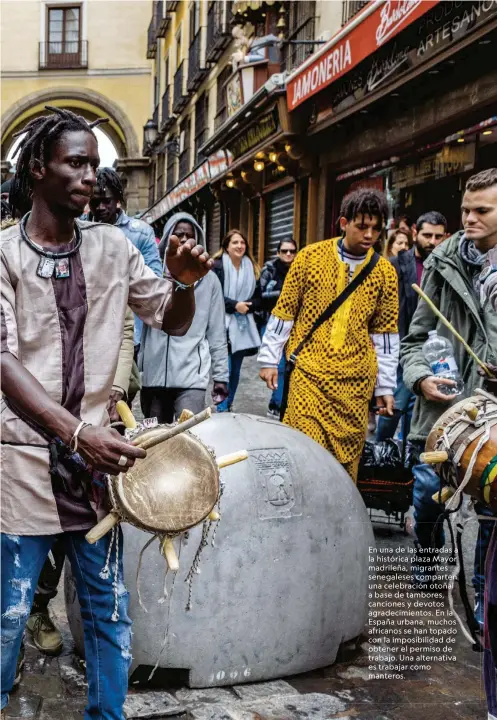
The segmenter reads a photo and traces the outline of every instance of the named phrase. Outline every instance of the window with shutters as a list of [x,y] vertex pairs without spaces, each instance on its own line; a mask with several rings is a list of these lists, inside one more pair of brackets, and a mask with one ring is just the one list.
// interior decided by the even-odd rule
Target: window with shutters
[[[177,156],[175,152],[174,153],[170,147],[167,154],[167,165],[166,182],[167,180],[166,190],[169,191],[173,188],[176,183],[176,174]],[[173,137],[169,139],[170,144],[176,139]]]
[[215,131],[227,120],[227,105],[225,84],[232,73],[232,69],[231,65],[227,65],[220,73],[217,79],[217,100],[215,122]]
[[156,177],[156,173],[157,169],[156,162],[153,162],[151,168],[149,177],[150,177],[149,191],[148,198],[148,203],[149,207],[153,205],[155,201],[156,195],[155,191]]
[[156,192],[157,200],[163,196],[165,191],[164,184],[165,157],[165,153],[160,153],[157,158],[157,173]]
[[294,186],[291,185],[282,189],[266,195],[266,239],[265,260],[274,258],[277,253],[277,248],[280,241],[289,237],[293,237],[294,207]]
[[180,127],[180,146],[179,169],[179,176],[178,180],[180,180],[186,176],[190,169],[190,140],[191,130],[190,117],[184,120]]
[[208,120],[208,94],[206,91],[200,98],[197,103],[195,113],[195,165],[196,165],[206,158],[200,153],[200,149],[207,140]]
[[303,0],[298,2],[290,2],[286,3],[288,15],[288,35],[282,48],[282,70],[291,71],[302,63],[317,49],[313,43],[315,39],[315,26],[316,2],[312,1]]
[[46,43],[40,43],[40,68],[54,69],[87,67],[87,43],[82,41],[81,32],[81,5],[60,7],[54,6],[47,6]]

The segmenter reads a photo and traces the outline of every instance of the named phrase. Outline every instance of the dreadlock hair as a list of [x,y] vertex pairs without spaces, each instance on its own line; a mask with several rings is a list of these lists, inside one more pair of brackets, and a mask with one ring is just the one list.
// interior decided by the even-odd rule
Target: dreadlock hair
[[19,153],[15,173],[9,194],[9,202],[13,216],[21,216],[31,209],[33,186],[32,170],[36,165],[45,166],[50,157],[51,151],[56,141],[66,132],[83,130],[93,134],[93,128],[100,124],[108,122],[108,118],[100,118],[91,122],[69,110],[46,105],[45,109],[53,111],[53,114],[37,117],[13,137],[17,137],[26,134],[13,156],[14,157]]
[[340,211],[340,217],[345,217],[348,222],[352,221],[358,216],[363,216],[368,215],[371,217],[375,216],[379,218],[382,224],[386,224],[388,217],[388,207],[386,197],[382,192],[372,189],[358,189],[345,197],[342,201]]
[[108,188],[116,200],[124,204],[124,188],[121,180],[117,172],[113,169],[108,167],[103,168],[99,168],[96,175],[97,183],[95,190],[103,194],[105,193],[105,189]]

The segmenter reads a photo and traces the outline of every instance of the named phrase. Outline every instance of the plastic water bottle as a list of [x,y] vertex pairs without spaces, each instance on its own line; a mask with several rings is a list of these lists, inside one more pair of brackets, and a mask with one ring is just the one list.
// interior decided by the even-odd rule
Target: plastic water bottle
[[444,395],[456,396],[461,394],[464,389],[464,383],[460,375],[454,356],[453,346],[450,341],[443,337],[438,335],[436,330],[428,332],[428,338],[423,347],[423,353],[431,368],[434,376],[452,380],[456,383],[453,387],[442,383],[436,387]]

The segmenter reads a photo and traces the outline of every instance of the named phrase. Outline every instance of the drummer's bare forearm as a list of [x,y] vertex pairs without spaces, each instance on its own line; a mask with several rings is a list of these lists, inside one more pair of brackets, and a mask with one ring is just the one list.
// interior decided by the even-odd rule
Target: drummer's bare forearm
[[36,378],[9,352],[2,352],[1,357],[1,388],[2,392],[18,410],[52,435],[59,437],[65,444],[69,443],[80,421],[51,398]]
[[173,290],[171,302],[163,317],[162,330],[172,336],[184,336],[190,328],[195,312],[195,299],[193,287],[183,290]]

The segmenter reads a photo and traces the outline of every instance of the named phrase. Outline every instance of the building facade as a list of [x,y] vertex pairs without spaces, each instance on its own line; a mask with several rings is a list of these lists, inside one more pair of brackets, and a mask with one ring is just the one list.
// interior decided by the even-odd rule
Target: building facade
[[168,215],[180,209],[193,212],[205,228],[210,253],[217,249],[224,233],[235,226],[245,232],[259,261],[273,254],[279,238],[293,236],[303,244],[315,219],[312,208],[317,208],[317,186],[312,177],[312,163],[306,162],[291,141],[301,136],[299,129],[290,126],[285,97],[285,76],[306,59],[341,23],[342,4],[307,2],[234,2],[218,0],[201,2],[155,2],[149,28],[148,56],[154,59],[154,96],[145,148],[151,159],[149,209],[143,217],[155,225],[159,234]]
[[142,155],[143,126],[148,118],[152,77],[152,62],[146,56],[149,15],[152,4],[151,0],[127,0],[116,2],[109,0],[22,0],[6,0],[2,2],[1,25],[1,67],[2,141],[1,146],[2,178],[8,177],[9,166],[6,160],[13,141],[13,135],[32,119],[43,112],[46,104],[69,108],[91,120],[104,116],[111,121],[103,128],[113,142],[118,155],[117,168],[126,181],[129,213],[133,214],[148,207],[149,158]]
[[459,229],[460,200],[465,181],[471,173],[497,164],[497,77],[493,56],[496,44],[497,4],[494,0],[414,0],[318,2],[219,2],[155,3],[156,17],[149,29],[149,56],[155,57],[155,94],[150,125],[157,130],[146,150],[152,160],[148,219],[160,228],[170,212],[188,208],[205,224],[210,252],[215,251],[224,232],[236,226],[246,233],[260,263],[274,255],[278,240],[292,235],[300,246],[335,235],[341,198],[356,187],[375,187],[387,193],[392,221],[402,213],[414,217],[433,208],[447,215],[450,231]]

